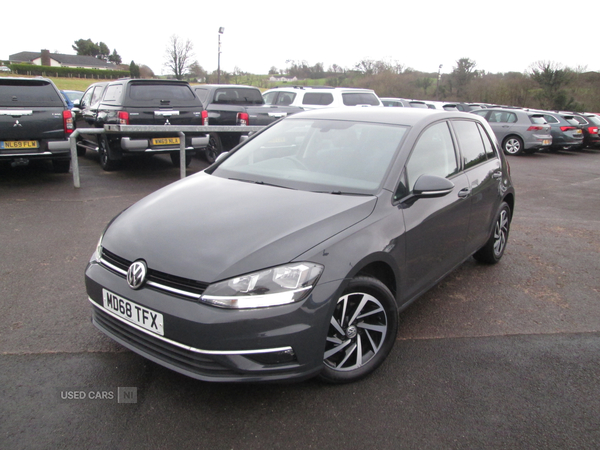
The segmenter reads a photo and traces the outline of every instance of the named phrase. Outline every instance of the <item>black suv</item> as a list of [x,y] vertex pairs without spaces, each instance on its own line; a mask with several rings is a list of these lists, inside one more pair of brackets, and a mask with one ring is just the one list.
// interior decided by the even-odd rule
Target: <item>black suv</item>
[[[92,84],[83,95],[77,115],[77,123],[80,128],[101,128],[108,124],[133,125],[202,125],[202,104],[192,90],[187,82],[171,80],[122,79],[117,81]],[[174,165],[180,166],[180,139],[176,133],[160,132],[136,133],[128,134],[82,134],[78,142],[78,152],[80,156],[88,149],[99,152],[101,165],[104,170],[115,170],[125,155],[169,153]],[[194,134],[186,133],[186,166],[190,163],[193,152],[207,146],[208,139],[205,135],[198,133]]]
[[74,129],[74,123],[71,112],[68,108],[64,99],[51,80],[43,78],[10,78],[1,77],[0,82],[0,161],[10,161],[13,166],[28,164],[29,160],[36,159],[48,159],[52,161],[54,171],[62,173],[69,171],[70,163],[70,147],[68,138]]

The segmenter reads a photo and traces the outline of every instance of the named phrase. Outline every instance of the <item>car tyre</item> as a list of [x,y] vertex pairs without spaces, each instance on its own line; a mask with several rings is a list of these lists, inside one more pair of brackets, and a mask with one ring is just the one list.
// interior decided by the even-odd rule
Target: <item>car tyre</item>
[[56,160],[52,160],[52,164],[53,172],[58,173],[68,173],[70,168],[70,163],[71,163],[70,159],[54,159]]
[[118,163],[111,155],[110,149],[108,141],[105,137],[101,136],[98,140],[98,149],[100,160],[100,164],[103,170],[108,171],[113,171],[117,169]]
[[[178,151],[176,152],[170,152],[170,157],[172,162],[175,167],[180,167],[180,152]],[[192,153],[190,152],[186,152],[185,159],[185,167],[189,167],[190,164],[192,159]]]
[[523,140],[517,136],[508,136],[503,142],[503,150],[505,154],[510,155],[521,155],[524,151],[524,147]]
[[338,300],[330,320],[326,340],[324,356],[324,366],[319,378],[332,383],[346,383],[358,380],[368,375],[381,365],[391,350],[395,341],[398,327],[398,311],[394,296],[385,284],[375,278],[360,276],[352,279]]
[[492,264],[499,262],[503,255],[507,244],[510,229],[511,217],[511,211],[509,205],[503,201],[494,221],[494,226],[492,234],[484,246],[473,255],[475,259],[483,263]]
[[209,143],[207,147],[204,152],[205,158],[210,164],[214,163],[217,157],[222,153],[223,149],[222,142],[218,134],[214,133],[209,133]]

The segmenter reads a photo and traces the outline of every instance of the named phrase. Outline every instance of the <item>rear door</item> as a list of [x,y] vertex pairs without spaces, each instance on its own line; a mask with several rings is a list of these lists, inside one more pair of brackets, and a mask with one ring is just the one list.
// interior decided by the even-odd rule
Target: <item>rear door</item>
[[470,255],[482,247],[487,240],[495,214],[498,209],[502,199],[501,194],[502,175],[501,162],[492,138],[480,124],[474,121],[454,120],[451,123],[459,145],[462,164],[469,183],[470,215],[465,247],[466,254]]

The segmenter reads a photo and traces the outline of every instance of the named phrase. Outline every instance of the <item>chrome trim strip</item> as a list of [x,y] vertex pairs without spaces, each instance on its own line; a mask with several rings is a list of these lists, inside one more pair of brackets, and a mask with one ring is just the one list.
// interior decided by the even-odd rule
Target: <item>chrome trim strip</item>
[[192,293],[167,286],[155,282],[149,281],[147,281],[146,284],[154,287],[158,289],[165,290],[173,293],[192,298],[192,299],[199,300],[201,296],[202,295]]
[[289,346],[269,349],[248,350],[230,351],[215,351],[199,349],[185,345],[158,335],[136,325],[116,315],[97,303],[89,297],[88,298],[93,306],[101,310],[114,318],[119,320],[124,323],[155,338],[188,351],[195,353],[210,355],[246,355],[293,351],[292,347]]
[[100,258],[100,263],[113,270],[121,274],[126,277],[128,272],[108,262],[102,258]]
[[17,116],[32,115],[34,111],[30,110],[15,109],[13,110],[0,110],[0,115],[11,116]]
[[[152,281],[148,281],[145,283],[155,288],[169,292],[188,297],[195,300],[200,300],[201,295],[186,291],[181,290],[157,283]],[[112,264],[101,258],[100,260],[100,264],[105,266],[114,271],[126,277],[128,272]]]

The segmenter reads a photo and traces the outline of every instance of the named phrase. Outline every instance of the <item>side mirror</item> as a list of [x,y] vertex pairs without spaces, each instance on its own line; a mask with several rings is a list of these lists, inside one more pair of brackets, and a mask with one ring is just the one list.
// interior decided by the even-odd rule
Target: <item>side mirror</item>
[[431,175],[423,174],[416,180],[413,190],[413,195],[416,197],[426,197],[428,198],[445,196],[452,191],[455,185],[449,180],[442,177]]
[[230,152],[223,152],[219,154],[215,160],[215,163],[217,163],[224,159],[228,154]]

